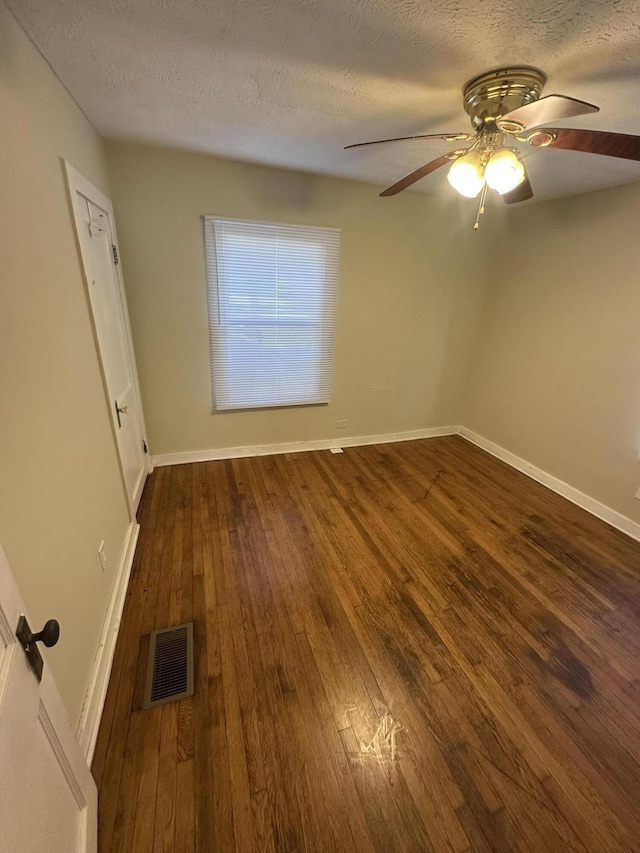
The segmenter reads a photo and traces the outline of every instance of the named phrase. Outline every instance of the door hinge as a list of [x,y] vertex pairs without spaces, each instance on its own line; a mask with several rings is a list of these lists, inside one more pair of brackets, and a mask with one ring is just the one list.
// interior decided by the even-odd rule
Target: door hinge
[[112,244],[113,261],[115,265],[119,265],[119,259],[118,252],[117,248],[115,244]]
[[147,444],[145,440],[143,440],[143,451],[146,455],[148,453],[148,449]]

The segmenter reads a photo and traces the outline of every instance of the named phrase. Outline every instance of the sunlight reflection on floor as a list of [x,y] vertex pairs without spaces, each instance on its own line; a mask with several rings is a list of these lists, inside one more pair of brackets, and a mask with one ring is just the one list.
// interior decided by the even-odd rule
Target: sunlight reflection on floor
[[[372,737],[359,740],[360,751],[358,757],[365,758],[373,758],[382,763],[395,763],[398,757],[398,734],[406,730],[391,713],[388,709],[383,709],[381,714],[376,718],[373,724],[365,724],[364,728],[370,733],[373,731]],[[350,726],[354,723],[352,715],[358,715],[359,709],[357,705],[350,705],[345,710],[345,717]],[[364,721],[360,718],[358,727],[362,730]],[[377,728],[373,728],[377,722]]]

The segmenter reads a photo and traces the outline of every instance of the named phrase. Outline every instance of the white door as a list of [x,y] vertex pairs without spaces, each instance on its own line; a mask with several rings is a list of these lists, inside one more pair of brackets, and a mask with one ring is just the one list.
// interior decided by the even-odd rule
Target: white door
[[136,512],[149,468],[146,452],[147,447],[126,303],[119,263],[111,201],[66,163],[75,221],[85,275],[110,412],[120,460],[123,479],[132,514]]
[[[97,850],[97,794],[96,787],[78,743],[75,739],[53,678],[45,660],[40,683],[29,665],[26,654],[15,634],[24,607],[4,554],[0,547],[0,849],[9,853],[92,853]],[[37,633],[43,626],[31,626],[32,632]]]

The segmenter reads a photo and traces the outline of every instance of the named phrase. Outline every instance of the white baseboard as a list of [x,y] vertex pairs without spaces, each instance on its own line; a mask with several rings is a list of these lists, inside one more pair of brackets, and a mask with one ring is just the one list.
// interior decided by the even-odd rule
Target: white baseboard
[[244,446],[163,454],[153,456],[153,467],[227,459],[322,450],[396,442],[458,434],[459,426],[446,426],[433,428],[377,435],[343,437],[321,440],[251,446]]
[[553,491],[636,540],[640,541],[640,524],[621,514],[556,477],[546,472],[491,441],[461,425],[458,432],[462,437]]
[[91,676],[76,733],[76,737],[90,767],[95,748],[97,736],[107,691],[124,604],[140,527],[137,523],[131,522],[127,530],[114,585],[93,666]]

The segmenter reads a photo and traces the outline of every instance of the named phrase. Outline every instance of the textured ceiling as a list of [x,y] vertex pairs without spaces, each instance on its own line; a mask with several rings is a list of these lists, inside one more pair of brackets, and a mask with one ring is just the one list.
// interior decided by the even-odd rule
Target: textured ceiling
[[[493,67],[512,63],[536,65],[548,74],[546,93],[559,92],[601,105],[600,114],[566,121],[565,125],[640,134],[640,2],[632,0],[352,0],[50,0],[9,0],[10,7],[98,130],[105,136],[140,140],[244,160],[389,184],[452,147],[448,142],[409,142],[345,152],[341,147],[352,142],[416,133],[469,130],[470,125],[461,103],[461,86],[467,79]],[[538,198],[560,196],[640,180],[640,164],[574,152],[527,149],[527,166]],[[416,188],[428,192],[450,192],[443,171],[421,181]]]

